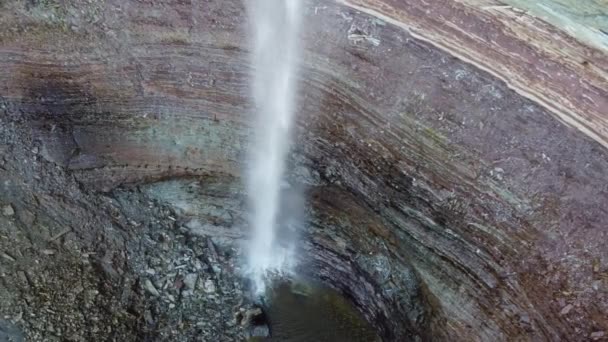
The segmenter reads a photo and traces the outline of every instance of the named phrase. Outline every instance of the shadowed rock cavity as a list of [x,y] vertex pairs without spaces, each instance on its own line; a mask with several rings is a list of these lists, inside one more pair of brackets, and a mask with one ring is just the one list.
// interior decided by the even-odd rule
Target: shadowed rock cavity
[[[294,226],[300,242],[301,271],[345,293],[387,341],[422,340],[577,340],[600,336],[608,327],[607,277],[604,221],[608,223],[608,159],[604,146],[559,122],[553,114],[521,96],[489,74],[409,35],[400,27],[334,2],[307,2],[297,129],[287,181],[292,188],[305,189],[305,210]],[[124,308],[123,324],[106,335],[172,339],[164,334],[177,318],[163,313],[170,304],[156,305],[164,288],[143,278],[165,279],[147,270],[156,250],[172,253],[173,237],[210,265],[204,268],[216,278],[198,280],[205,296],[216,292],[213,281],[231,293],[223,307],[237,304],[238,293],[221,274],[238,274],[239,246],[248,233],[242,181],[244,154],[250,132],[247,41],[244,6],[238,1],[213,1],[200,5],[176,1],[154,2],[114,1],[87,6],[83,12],[64,10],[52,20],[39,14],[36,5],[3,3],[2,20],[15,26],[15,30],[2,30],[0,53],[1,205],[11,205],[15,214],[4,219],[37,248],[6,243],[6,269],[17,277],[23,270],[18,253],[47,250],[49,242],[57,254],[89,250],[96,256],[83,282],[101,291],[95,302],[100,308]],[[8,300],[17,289],[5,279],[1,294]],[[25,272],[18,288],[38,288]],[[16,316],[20,301],[0,309]],[[26,331],[45,331],[34,324],[17,323]],[[176,278],[171,284],[183,293],[181,277],[170,272]],[[111,310],[101,309],[93,315],[109,318]],[[86,326],[86,314],[73,321]],[[44,297],[43,303],[57,301],[59,296]],[[229,336],[209,328],[212,336]]]

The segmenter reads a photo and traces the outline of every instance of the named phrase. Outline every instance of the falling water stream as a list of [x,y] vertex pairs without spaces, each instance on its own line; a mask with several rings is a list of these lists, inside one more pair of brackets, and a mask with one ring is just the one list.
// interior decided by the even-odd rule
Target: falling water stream
[[293,117],[296,86],[298,39],[297,39],[300,17],[299,0],[249,0],[249,8],[254,34],[252,61],[254,73],[252,85],[256,119],[254,141],[250,153],[252,165],[249,177],[248,188],[252,208],[251,223],[253,234],[249,247],[248,266],[249,275],[257,294],[265,293],[267,275],[288,272],[290,267],[292,248],[284,243],[279,246],[276,237],[281,197],[281,187],[285,165],[285,159],[290,143],[290,130]]
[[[292,274],[294,245],[277,237],[285,225],[285,217],[294,213],[286,212],[284,202],[288,200],[281,197],[286,157],[289,149],[296,90],[297,59],[299,47],[298,30],[301,12],[299,5],[300,0],[249,0],[249,10],[254,34],[252,59],[253,69],[252,85],[256,119],[254,140],[250,150],[251,166],[248,182],[249,198],[251,202],[251,223],[253,234],[250,241],[247,268],[255,296],[261,298],[270,322],[271,338],[255,337],[249,341],[349,341],[376,341],[377,337],[371,327],[350,304],[335,291],[311,285],[313,283],[278,280],[276,275],[294,279]],[[297,290],[288,284],[301,284],[306,291]]]

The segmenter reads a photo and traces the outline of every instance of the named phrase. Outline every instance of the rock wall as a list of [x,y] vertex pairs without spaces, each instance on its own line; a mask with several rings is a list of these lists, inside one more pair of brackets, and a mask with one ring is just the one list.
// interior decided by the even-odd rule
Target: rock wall
[[[360,0],[343,2],[311,1],[306,6],[297,136],[291,161],[289,184],[307,191],[307,205],[299,231],[303,235],[302,268],[347,293],[388,340],[599,340],[608,329],[608,251],[603,247],[608,211],[606,131],[606,56],[600,48],[516,8],[487,1],[387,1]],[[229,245],[247,236],[240,180],[250,124],[247,27],[243,4],[237,1],[151,2],[106,0],[89,3],[77,2],[1,3],[0,88],[3,128],[25,132],[28,150],[36,151],[44,168],[63,170],[57,177],[73,177],[86,193],[114,198],[123,187],[138,189],[171,207],[184,229]],[[12,204],[23,190],[2,193],[0,200]],[[8,154],[16,140],[5,139],[3,153]],[[17,213],[27,208],[33,200],[15,206]],[[3,175],[16,175],[17,167]]]

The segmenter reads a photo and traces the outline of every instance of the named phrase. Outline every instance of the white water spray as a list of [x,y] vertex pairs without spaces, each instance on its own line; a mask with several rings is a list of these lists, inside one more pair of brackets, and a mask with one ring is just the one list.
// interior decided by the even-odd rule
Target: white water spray
[[250,151],[252,166],[248,181],[248,188],[252,209],[251,222],[253,233],[249,248],[248,268],[249,274],[258,295],[265,291],[267,276],[272,273],[283,273],[289,271],[291,258],[290,253],[291,248],[279,247],[276,240],[277,222],[280,206],[281,185],[286,155],[289,147],[289,137],[294,108],[296,65],[298,45],[297,40],[300,13],[299,0],[249,0],[249,9],[255,37],[252,58],[254,71],[252,87],[256,113],[255,140]]

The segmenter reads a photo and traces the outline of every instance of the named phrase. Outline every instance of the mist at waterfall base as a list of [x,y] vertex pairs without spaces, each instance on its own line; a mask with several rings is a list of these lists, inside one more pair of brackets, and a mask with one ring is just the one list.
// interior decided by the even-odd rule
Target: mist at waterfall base
[[251,281],[256,296],[264,295],[268,281],[273,275],[289,274],[293,267],[295,247],[293,241],[279,240],[277,236],[281,229],[285,229],[283,220],[279,221],[279,217],[289,213],[282,212],[282,188],[286,157],[289,150],[291,128],[294,112],[294,105],[296,90],[298,35],[300,16],[299,0],[249,0],[248,4],[251,32],[253,33],[252,60],[253,74],[251,83],[255,114],[254,135],[249,154],[249,169],[247,184],[249,198],[252,235],[248,247],[246,274]]

